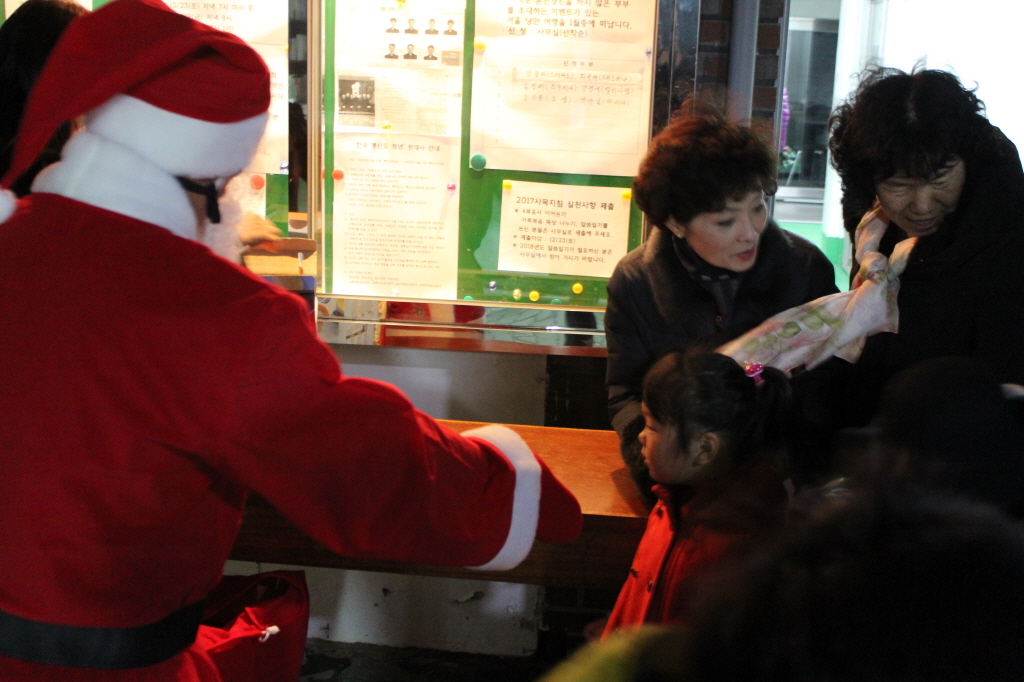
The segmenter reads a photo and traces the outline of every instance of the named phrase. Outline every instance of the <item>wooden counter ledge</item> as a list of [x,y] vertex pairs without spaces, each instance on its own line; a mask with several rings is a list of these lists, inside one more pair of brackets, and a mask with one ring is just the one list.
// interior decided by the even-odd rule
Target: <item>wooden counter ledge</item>
[[[617,437],[615,432],[514,425],[509,425],[541,456],[551,469],[579,499],[584,515],[583,531],[578,539],[568,544],[536,543],[530,555],[514,570],[503,572],[485,572],[468,569],[436,567],[396,562],[355,559],[334,554],[299,531],[264,499],[254,495],[250,497],[231,558],[242,561],[328,567],[423,575],[590,588],[617,589],[625,580],[634,552],[645,527],[647,511],[620,457]],[[474,422],[441,420],[443,424],[459,432],[483,425]]]

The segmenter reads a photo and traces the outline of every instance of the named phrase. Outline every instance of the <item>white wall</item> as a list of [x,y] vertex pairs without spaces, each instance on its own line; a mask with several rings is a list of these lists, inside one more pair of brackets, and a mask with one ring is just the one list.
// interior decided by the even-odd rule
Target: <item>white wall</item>
[[[498,655],[526,655],[536,651],[539,587],[499,582],[448,579],[319,568],[285,566],[229,561],[225,573],[243,575],[282,568],[303,568],[310,589],[311,613],[308,636],[320,639]],[[403,348],[345,345],[332,347],[342,362],[344,374],[382,380],[400,387],[418,408],[435,418],[543,425],[546,364],[546,356],[503,353],[437,351]]]

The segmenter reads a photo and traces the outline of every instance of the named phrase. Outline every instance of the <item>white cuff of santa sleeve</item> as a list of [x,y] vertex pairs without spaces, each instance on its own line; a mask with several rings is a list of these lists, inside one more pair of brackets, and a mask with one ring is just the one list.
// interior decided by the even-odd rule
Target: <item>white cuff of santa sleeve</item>
[[478,438],[486,441],[498,449],[512,464],[516,474],[511,524],[503,547],[488,563],[473,568],[492,571],[508,570],[518,565],[529,553],[533,545],[539,518],[542,469],[533,452],[517,433],[504,426],[494,424],[464,432],[463,436]]

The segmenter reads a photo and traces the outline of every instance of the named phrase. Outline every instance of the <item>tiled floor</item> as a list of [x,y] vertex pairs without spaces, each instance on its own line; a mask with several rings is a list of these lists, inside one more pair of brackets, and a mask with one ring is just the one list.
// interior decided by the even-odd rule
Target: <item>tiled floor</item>
[[535,657],[503,657],[409,648],[397,648],[366,644],[349,644],[311,638],[307,643],[306,658],[302,671],[301,682],[533,682],[555,663]]

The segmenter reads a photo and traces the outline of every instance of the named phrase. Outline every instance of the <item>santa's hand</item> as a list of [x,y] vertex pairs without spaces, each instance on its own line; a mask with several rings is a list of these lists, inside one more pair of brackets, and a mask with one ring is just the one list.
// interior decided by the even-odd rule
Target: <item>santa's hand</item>
[[245,211],[242,216],[237,226],[240,242],[246,246],[253,246],[268,241],[280,239],[282,235],[280,229],[272,222],[254,213]]

